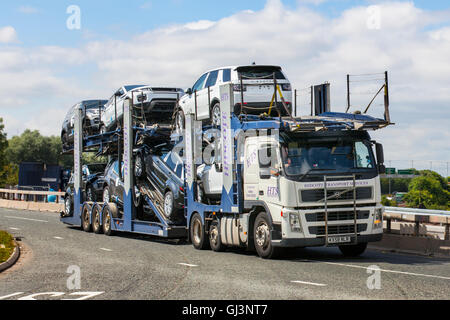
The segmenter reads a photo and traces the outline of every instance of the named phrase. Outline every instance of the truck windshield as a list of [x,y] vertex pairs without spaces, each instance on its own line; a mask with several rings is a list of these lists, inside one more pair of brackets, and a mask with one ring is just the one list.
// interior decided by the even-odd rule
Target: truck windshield
[[334,141],[320,142],[316,141],[312,142],[305,141],[299,142],[292,142],[281,145],[281,151],[285,173],[289,176],[300,176],[316,170],[321,172],[331,170],[334,172],[346,172],[363,171],[375,168],[374,160],[370,144],[363,141]]

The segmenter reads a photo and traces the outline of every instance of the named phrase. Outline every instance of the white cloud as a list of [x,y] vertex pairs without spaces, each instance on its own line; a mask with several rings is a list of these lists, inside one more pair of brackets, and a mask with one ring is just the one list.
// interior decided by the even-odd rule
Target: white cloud
[[18,8],[18,11],[24,14],[34,14],[39,12],[39,9],[36,8],[29,5],[23,5]]
[[5,26],[7,27],[0,27],[0,43],[12,43],[16,41],[17,39],[17,34],[14,28],[10,26]]
[[[52,113],[57,119],[49,124],[48,117],[28,116],[26,124],[57,134],[64,114],[71,104],[86,98],[107,97],[118,87],[124,84],[143,83],[189,87],[203,71],[219,66],[256,62],[260,64],[279,64],[283,67],[295,88],[302,88],[327,81],[331,82],[332,106],[333,111],[344,111],[346,104],[345,75],[389,71],[392,119],[397,125],[377,132],[374,136],[385,144],[386,159],[401,159],[407,154],[417,159],[435,158],[448,160],[450,156],[448,131],[450,115],[450,65],[447,60],[450,55],[450,28],[444,24],[450,22],[449,15],[417,9],[413,3],[391,2],[378,4],[381,16],[380,30],[373,30],[367,27],[367,7],[361,6],[346,10],[337,18],[328,18],[317,11],[300,6],[290,10],[277,0],[269,0],[261,11],[243,11],[216,21],[194,21],[184,24],[167,26],[138,35],[126,41],[92,41],[82,48],[40,47],[31,52],[16,48],[0,49],[0,61],[8,61],[7,66],[0,64],[0,81],[7,88],[0,88],[0,94],[10,93],[17,105],[29,106],[37,97],[41,102],[51,96],[47,109],[63,111]],[[352,101],[363,108],[370,100],[370,96],[353,96]],[[375,103],[370,112],[382,117],[383,108]],[[352,84],[352,91],[363,91],[369,89]],[[309,111],[309,107],[302,106],[303,115]],[[369,90],[375,91],[379,88],[375,86]]]

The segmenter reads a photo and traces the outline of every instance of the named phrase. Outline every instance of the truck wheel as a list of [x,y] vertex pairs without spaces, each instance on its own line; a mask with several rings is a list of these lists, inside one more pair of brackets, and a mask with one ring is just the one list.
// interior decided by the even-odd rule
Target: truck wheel
[[211,249],[216,252],[220,252],[225,250],[226,246],[222,244],[221,240],[220,229],[220,224],[218,221],[214,221],[213,223],[212,221],[209,231],[209,241]]
[[344,256],[353,257],[359,256],[360,255],[365,251],[367,247],[367,243],[358,243],[360,244],[352,245],[343,245],[339,246],[340,251],[341,251]]
[[253,234],[255,248],[259,256],[264,259],[270,259],[274,258],[279,255],[280,248],[274,247],[271,241],[271,231],[270,221],[268,217],[266,212],[260,212],[255,220]]
[[211,110],[211,122],[213,126],[217,127],[221,125],[221,116],[220,103],[218,102],[216,103],[215,103]]
[[202,220],[200,214],[196,213],[192,216],[190,227],[190,238],[193,245],[196,249],[200,250],[204,250],[208,248],[209,242],[206,238],[204,224],[203,226]]
[[100,219],[101,207],[97,204],[96,204],[93,209],[92,212],[92,228],[94,233],[99,234],[103,231],[102,228],[100,221]]
[[81,215],[82,221],[82,227],[85,232],[91,232],[92,228],[91,230],[90,216],[91,206],[87,204],[83,206],[82,213],[82,217]]

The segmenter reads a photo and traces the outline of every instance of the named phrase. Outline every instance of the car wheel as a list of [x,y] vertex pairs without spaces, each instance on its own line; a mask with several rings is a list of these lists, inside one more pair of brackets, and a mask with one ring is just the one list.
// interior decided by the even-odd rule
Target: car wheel
[[185,118],[183,110],[179,109],[181,110],[178,110],[175,116],[175,132],[179,134],[181,134],[185,128]]
[[256,218],[254,225],[254,230],[253,234],[254,240],[254,244],[257,252],[260,257],[264,259],[271,259],[276,257],[279,253],[279,248],[274,247],[271,240],[271,232],[270,221],[268,217],[266,212],[260,212]]
[[173,214],[174,208],[174,196],[172,191],[168,191],[165,193],[164,200],[164,214],[166,218],[171,219]]
[[367,243],[358,243],[360,244],[352,245],[343,245],[339,246],[339,248],[343,255],[349,257],[355,257],[360,255],[365,251],[367,247]]
[[103,196],[102,198],[104,203],[109,203],[111,201],[111,197],[110,193],[109,188],[108,186],[105,186],[103,192]]
[[64,206],[65,206],[64,210],[66,218],[67,217],[72,216],[73,209],[72,205],[72,201],[70,195],[66,195],[64,202]]
[[134,173],[136,178],[141,178],[144,176],[145,172],[145,163],[142,154],[140,154],[136,155],[134,170]]
[[105,125],[101,125],[99,132],[101,134],[105,134],[106,133],[106,129]]
[[91,202],[95,202],[96,200],[96,196],[92,186],[88,186],[86,190],[86,197],[87,201]]
[[212,108],[211,111],[211,119],[212,125],[217,127],[221,125],[221,116],[220,103],[217,102]]
[[191,220],[190,229],[190,238],[192,243],[195,248],[199,250],[203,250],[207,249],[209,245],[209,241],[207,241],[204,228],[201,217],[198,213],[195,213],[192,218]]

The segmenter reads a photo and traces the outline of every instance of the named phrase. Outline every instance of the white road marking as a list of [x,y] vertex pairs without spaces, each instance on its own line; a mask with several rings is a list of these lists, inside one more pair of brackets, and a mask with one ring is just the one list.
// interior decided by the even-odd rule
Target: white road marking
[[53,238],[55,239],[62,240],[64,239],[62,237],[54,236]]
[[8,216],[4,216],[7,218],[17,219],[24,220],[32,221],[41,222],[47,223],[48,221],[41,220],[37,219],[24,218],[20,217]]
[[2,300],[12,297],[23,294],[25,292],[18,292],[16,293],[11,294],[4,296],[0,297],[0,300]]
[[293,283],[304,284],[318,286],[328,286],[325,284],[315,283],[311,282],[299,281],[290,281]]
[[113,250],[105,248],[100,248],[100,250],[111,252],[113,251]]
[[72,295],[81,296],[80,298],[72,299],[61,299],[64,300],[86,300],[102,294],[105,292],[76,292],[68,294],[72,296]]
[[198,265],[183,263],[177,263],[180,265],[192,267],[198,267]]
[[[409,275],[433,278],[441,279],[450,280],[450,277],[448,277],[433,275],[414,273],[401,271],[382,269],[377,269],[377,271],[380,271],[389,273],[393,273]],[[347,267],[357,268],[369,270],[375,270],[375,269],[367,267],[357,265],[353,265],[338,263],[331,262],[319,261],[330,265],[335,265]],[[315,260],[310,260],[313,261]]]
[[21,230],[21,229],[13,227],[10,227],[9,229],[18,231]]

